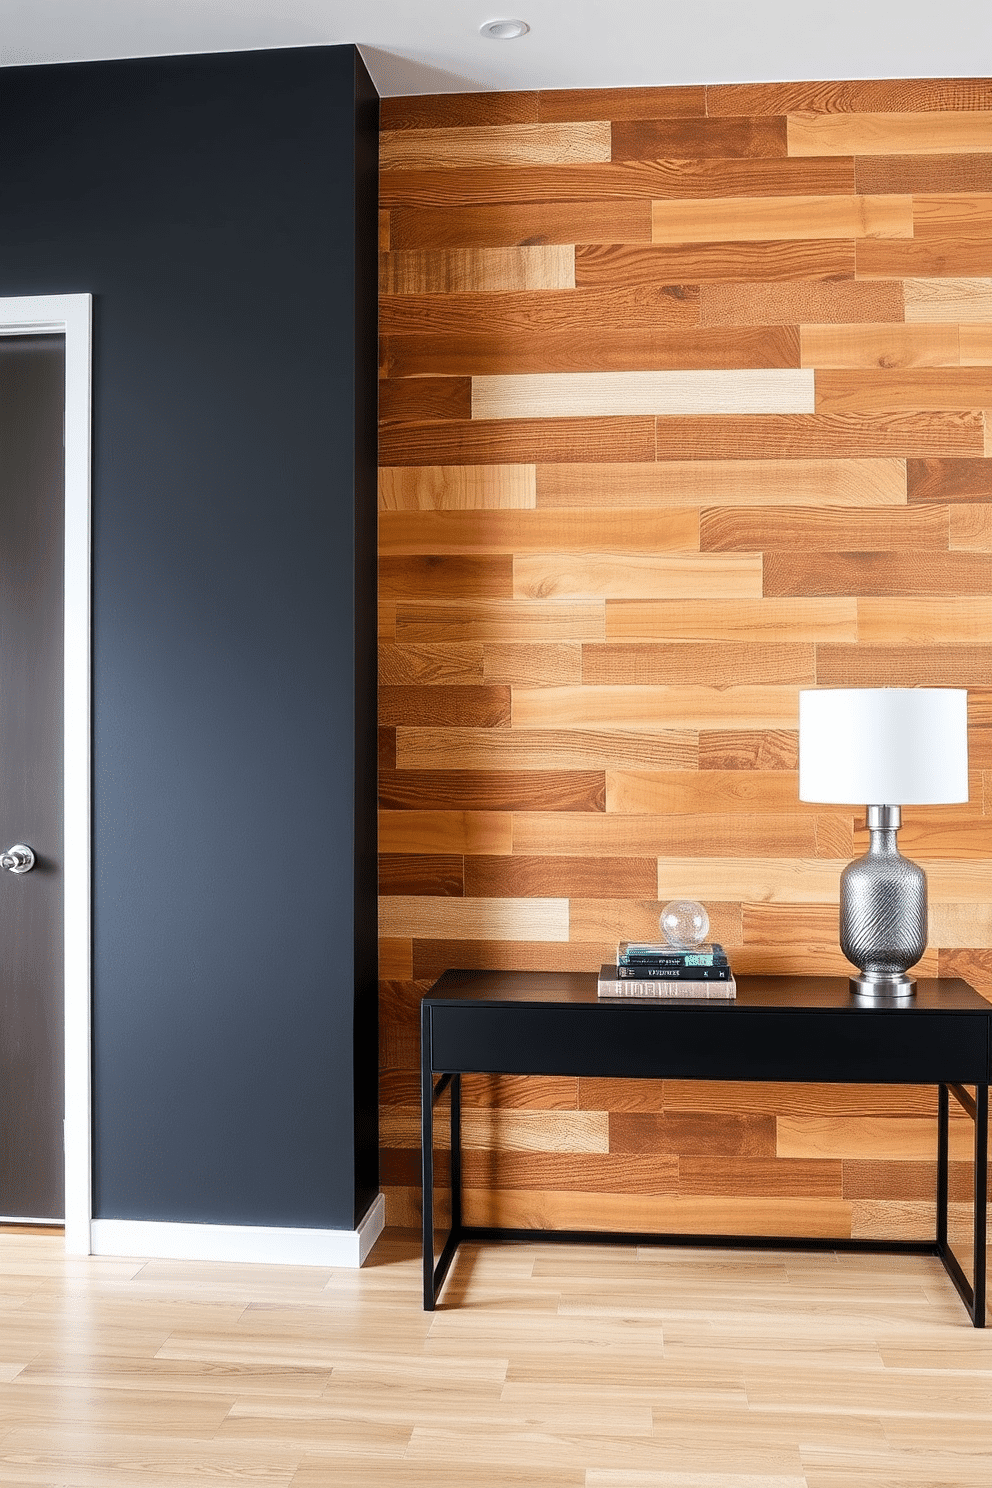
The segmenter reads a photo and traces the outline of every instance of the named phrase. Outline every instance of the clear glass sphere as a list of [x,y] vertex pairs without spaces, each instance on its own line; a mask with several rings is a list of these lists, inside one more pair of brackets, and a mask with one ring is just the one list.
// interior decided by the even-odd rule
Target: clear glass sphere
[[709,916],[704,906],[697,901],[683,900],[674,900],[664,906],[659,921],[661,931],[668,943],[679,948],[697,946],[705,941],[709,931]]

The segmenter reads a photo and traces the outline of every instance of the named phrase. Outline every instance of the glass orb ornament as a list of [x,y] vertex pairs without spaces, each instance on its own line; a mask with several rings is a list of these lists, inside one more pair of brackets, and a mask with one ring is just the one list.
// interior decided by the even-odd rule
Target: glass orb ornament
[[675,948],[684,948],[698,946],[706,940],[710,924],[708,913],[700,902],[687,900],[674,900],[665,905],[659,919],[659,926],[667,942]]

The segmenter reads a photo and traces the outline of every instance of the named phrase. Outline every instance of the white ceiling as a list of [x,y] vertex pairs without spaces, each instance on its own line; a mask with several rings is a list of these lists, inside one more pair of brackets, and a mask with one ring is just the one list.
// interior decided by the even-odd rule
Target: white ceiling
[[[753,0],[525,0],[379,0],[0,0],[0,65],[355,42],[359,44],[379,91],[384,95],[501,89],[608,87],[746,81],[965,76],[992,74],[992,4],[983,0]],[[482,22],[516,16],[531,24],[528,36],[499,43],[479,36]]]

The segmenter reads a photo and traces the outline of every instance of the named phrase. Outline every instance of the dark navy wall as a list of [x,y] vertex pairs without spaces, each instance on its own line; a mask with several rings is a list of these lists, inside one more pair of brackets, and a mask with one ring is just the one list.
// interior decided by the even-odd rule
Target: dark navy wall
[[0,75],[0,295],[91,291],[95,297],[94,486],[95,1214],[99,1217],[352,1228],[375,1194],[374,667],[376,95],[354,47],[336,47],[2,70]]

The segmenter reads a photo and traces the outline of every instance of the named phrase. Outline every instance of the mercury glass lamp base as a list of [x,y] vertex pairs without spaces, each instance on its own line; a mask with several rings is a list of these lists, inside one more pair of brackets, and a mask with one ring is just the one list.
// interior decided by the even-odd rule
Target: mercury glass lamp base
[[872,976],[864,975],[849,978],[850,992],[861,1001],[883,1003],[913,999],[917,984],[916,979],[899,974],[888,976]]

